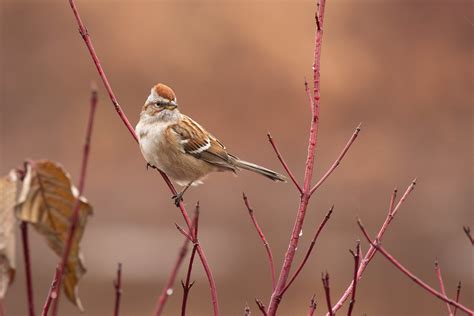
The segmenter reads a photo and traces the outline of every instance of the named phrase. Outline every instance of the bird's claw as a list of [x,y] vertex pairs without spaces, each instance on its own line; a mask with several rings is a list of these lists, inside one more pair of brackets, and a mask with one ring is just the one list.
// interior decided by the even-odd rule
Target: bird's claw
[[172,198],[174,201],[175,206],[178,207],[179,207],[180,202],[184,201],[183,200],[183,195],[181,191],[180,193],[178,193],[172,196]]

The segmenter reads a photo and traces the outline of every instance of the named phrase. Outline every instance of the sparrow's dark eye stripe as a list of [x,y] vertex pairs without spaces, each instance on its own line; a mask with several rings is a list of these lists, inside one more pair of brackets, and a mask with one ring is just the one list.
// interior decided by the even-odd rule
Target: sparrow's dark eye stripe
[[167,105],[177,106],[177,103],[174,101],[165,100],[161,100],[155,103],[157,104],[155,105],[160,106],[169,106]]

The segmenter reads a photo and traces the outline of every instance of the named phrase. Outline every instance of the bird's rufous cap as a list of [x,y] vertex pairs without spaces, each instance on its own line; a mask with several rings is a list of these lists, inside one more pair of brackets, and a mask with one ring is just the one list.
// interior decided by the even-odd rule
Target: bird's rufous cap
[[157,95],[172,101],[176,99],[176,96],[174,92],[171,88],[164,84],[160,83],[157,83],[152,89]]

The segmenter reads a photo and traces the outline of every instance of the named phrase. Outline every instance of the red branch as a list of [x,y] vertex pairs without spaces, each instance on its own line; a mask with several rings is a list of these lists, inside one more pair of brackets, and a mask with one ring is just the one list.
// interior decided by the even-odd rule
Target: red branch
[[325,181],[339,165],[351,146],[353,144],[357,137],[361,129],[361,122],[357,127],[347,143],[340,154],[332,165],[328,170],[321,178],[313,187],[311,190],[310,194],[313,194]]
[[59,273],[59,265],[55,268],[55,273],[46,300],[42,311],[41,316],[47,316],[49,311],[50,306],[52,301],[53,300],[57,298],[58,286],[57,279],[58,281]]
[[28,229],[27,222],[21,221],[20,225],[22,240],[24,260],[25,262],[25,266],[26,284],[27,288],[28,310],[28,315],[31,316],[35,315],[32,280],[31,267],[30,253],[29,246]]
[[[391,195],[387,216],[380,230],[377,235],[377,237],[380,241],[382,239],[384,234],[390,223],[398,211],[409,195],[415,187],[416,183],[416,178],[407,188],[399,202],[395,205],[396,198],[398,190],[395,188]],[[361,262],[358,270],[357,279],[360,280],[366,268],[374,256],[376,252],[376,248],[371,246],[364,257]],[[334,313],[341,308],[346,300],[348,299],[352,292],[353,286],[353,282],[352,280],[348,287],[339,300],[333,307],[332,310]],[[328,316],[329,312],[325,315]]]
[[348,316],[351,316],[355,302],[356,291],[357,287],[357,275],[360,262],[360,243],[359,239],[356,243],[356,250],[355,252],[351,250],[350,251],[354,259],[354,269],[353,284],[354,284],[351,298],[348,310]]
[[[458,283],[456,295],[456,302],[459,302],[460,295],[461,289],[461,282],[459,281]],[[457,308],[458,307],[454,307],[453,316],[456,316]]]
[[285,170],[300,193],[304,193],[303,192],[294,175],[288,166],[280,152],[273,139],[270,133],[268,133],[267,136],[269,141],[277,156]]
[[308,314],[306,315],[310,316],[313,316],[315,311],[317,307],[317,303],[315,297],[315,295],[313,295],[310,301],[310,305],[309,307]]
[[465,306],[445,296],[444,294],[437,291],[424,282],[407,269],[402,265],[380,245],[380,241],[376,238],[374,243],[358,218],[358,224],[365,237],[370,244],[377,249],[378,253],[379,252],[390,261],[393,265],[417,284],[430,293],[441,300],[453,306],[455,306],[469,315],[473,315],[474,311],[471,310]]
[[[313,173],[315,153],[317,141],[319,122],[320,92],[320,70],[321,48],[323,32],[322,27],[324,15],[325,0],[320,0],[318,19],[320,27],[316,30],[313,69],[313,80],[314,82],[313,97],[310,101],[312,111],[312,115],[309,135],[307,159],[305,165],[303,191],[301,196],[296,218],[292,232],[291,237],[278,280],[275,289],[272,294],[268,309],[268,315],[271,316],[275,315],[282,298],[282,293],[285,288],[287,282],[298,244],[300,232],[302,228],[309,200],[311,196],[310,192],[311,188],[311,181]],[[310,92],[306,84],[306,92]]]
[[255,301],[259,309],[262,313],[262,315],[267,316],[267,314],[265,306],[259,299],[255,299]]
[[246,206],[250,217],[256,229],[259,236],[262,241],[267,253],[270,268],[272,280],[272,290],[274,290],[276,285],[276,282],[275,271],[272,252],[268,242],[267,241],[255,217],[254,212],[248,201],[248,199],[244,192],[243,194],[243,198],[245,205]]
[[199,202],[197,202],[193,219],[193,233],[192,240],[194,244],[193,249],[191,254],[186,278],[186,282],[181,282],[184,291],[183,296],[181,314],[182,316],[186,316],[186,308],[189,292],[194,283],[193,281],[191,284],[191,278],[193,263],[197,248],[196,246],[198,242],[198,234],[199,212]]
[[463,226],[463,229],[467,237],[470,241],[473,246],[474,246],[474,239],[472,235],[471,236],[471,231],[469,226]]
[[[108,81],[107,77],[100,63],[100,61],[96,53],[90,36],[80,16],[74,0],[69,0],[70,5],[76,19],[79,29],[79,31],[87,47],[95,65],[118,115],[131,134],[137,143],[138,142],[138,138],[134,130],[119,104]],[[197,251],[209,282],[214,315],[219,315],[219,311],[216,286],[213,276],[201,245],[197,245]],[[177,194],[176,190],[166,174],[159,170],[160,174],[172,193]],[[184,207],[182,202],[180,202],[179,207],[189,229],[191,229],[191,222],[186,210]]]
[[117,276],[113,283],[115,291],[115,297],[114,312],[113,316],[119,316],[120,305],[122,292],[122,264],[118,262],[117,271]]
[[334,208],[334,204],[327,213],[323,220],[318,227],[313,238],[309,247],[301,263],[290,280],[287,284],[282,293],[282,295],[284,294],[294,281],[301,271],[305,265],[316,243],[318,237],[322,230],[325,226],[328,220],[329,220]]
[[[97,91],[93,89],[91,94],[90,109],[86,133],[80,172],[80,177],[78,189],[78,195],[74,204],[71,218],[71,222],[62,258],[59,265],[59,269],[57,287],[61,289],[62,279],[65,272],[65,267],[68,261],[74,237],[79,221],[80,199],[84,191],[86,173],[90,149],[90,143],[95,112],[97,104]],[[59,297],[59,290],[58,293],[58,297],[53,303],[53,315],[57,316]]]
[[172,288],[178,272],[180,267],[183,262],[185,257],[188,250],[189,239],[185,238],[184,242],[180,249],[179,253],[172,270],[164,287],[163,288],[156,305],[154,315],[157,316],[161,315],[168,298],[172,292]]
[[331,308],[332,304],[331,305],[330,290],[329,279],[329,275],[327,272],[322,274],[322,281],[325,293],[326,301],[330,316],[334,316],[334,313],[333,313]]
[[[438,260],[435,260],[435,270],[436,274],[439,284],[441,292],[444,296],[447,296],[446,293],[441,271]],[[453,315],[453,313],[451,309],[451,307],[447,302],[448,315],[451,316]]]

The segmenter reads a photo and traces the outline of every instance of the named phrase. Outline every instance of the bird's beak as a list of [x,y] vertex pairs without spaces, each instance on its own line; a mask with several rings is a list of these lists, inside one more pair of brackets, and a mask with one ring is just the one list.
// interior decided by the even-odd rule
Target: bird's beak
[[176,102],[174,101],[170,101],[165,107],[165,109],[169,110],[173,110],[177,108],[178,106]]

